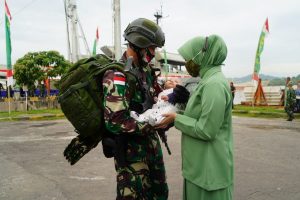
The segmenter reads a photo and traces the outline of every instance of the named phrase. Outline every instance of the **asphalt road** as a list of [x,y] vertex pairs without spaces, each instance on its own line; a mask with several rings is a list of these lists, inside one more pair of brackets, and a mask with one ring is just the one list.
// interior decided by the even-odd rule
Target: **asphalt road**
[[[113,160],[104,158],[100,145],[83,158],[74,166],[70,166],[64,159],[61,153],[74,135],[72,126],[65,120],[56,120],[54,121],[36,121],[0,122],[0,199],[11,200],[66,200],[110,200],[115,199],[115,176]],[[235,200],[300,200],[300,121],[287,122],[282,119],[269,119],[239,118],[235,117],[233,121],[234,130],[235,158],[235,187],[234,192]],[[170,190],[169,200],[181,200],[182,186],[180,148],[180,132],[171,128],[168,139],[172,153],[170,157],[164,149],[164,154]]]

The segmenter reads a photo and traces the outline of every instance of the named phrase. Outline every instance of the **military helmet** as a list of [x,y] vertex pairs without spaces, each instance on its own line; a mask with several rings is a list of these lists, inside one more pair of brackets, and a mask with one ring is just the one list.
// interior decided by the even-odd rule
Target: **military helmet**
[[161,29],[157,24],[150,20],[143,18],[138,18],[129,24],[125,30],[123,35],[126,40],[136,46],[140,48],[146,48],[152,46],[160,47],[164,46],[165,41],[165,37],[164,34]]

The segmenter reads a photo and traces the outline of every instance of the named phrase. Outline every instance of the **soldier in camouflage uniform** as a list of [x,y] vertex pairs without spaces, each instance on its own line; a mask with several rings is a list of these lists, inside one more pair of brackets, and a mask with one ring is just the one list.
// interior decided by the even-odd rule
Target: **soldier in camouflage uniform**
[[286,94],[286,99],[285,110],[288,116],[287,122],[288,121],[292,121],[294,118],[294,110],[296,102],[296,95],[294,90],[292,86],[293,86],[293,85],[292,81],[289,81],[288,85],[287,83],[288,88]]
[[107,130],[114,136],[116,143],[117,149],[115,153],[115,166],[117,173],[117,200],[131,200],[135,199],[142,200],[150,200],[155,199],[164,200],[168,198],[168,188],[161,146],[155,129],[148,124],[135,121],[130,115],[131,110],[141,113],[150,108],[154,102],[155,93],[154,86],[154,81],[149,64],[155,54],[156,47],[163,47],[165,39],[164,35],[160,27],[153,22],[147,19],[140,18],[129,24],[124,33],[124,37],[128,42],[128,47],[121,60],[125,63],[130,56],[133,60],[132,67],[128,70],[133,73],[138,80],[137,80],[133,87],[124,73],[114,70],[110,70],[105,73],[103,79],[104,103],[104,117]]

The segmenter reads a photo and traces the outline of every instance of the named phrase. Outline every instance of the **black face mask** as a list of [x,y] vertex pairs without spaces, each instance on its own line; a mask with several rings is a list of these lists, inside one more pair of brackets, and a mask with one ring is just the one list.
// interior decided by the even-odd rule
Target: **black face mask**
[[200,69],[200,65],[195,64],[193,61],[194,60],[188,60],[190,61],[186,62],[185,66],[187,71],[192,77],[196,77],[199,76]]

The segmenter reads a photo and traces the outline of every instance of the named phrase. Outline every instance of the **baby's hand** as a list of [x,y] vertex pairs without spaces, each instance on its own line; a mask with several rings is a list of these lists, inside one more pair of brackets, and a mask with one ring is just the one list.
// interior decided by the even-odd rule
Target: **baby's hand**
[[168,101],[169,99],[169,97],[164,95],[160,97],[162,98],[161,99],[165,101]]

